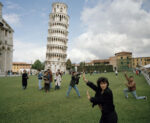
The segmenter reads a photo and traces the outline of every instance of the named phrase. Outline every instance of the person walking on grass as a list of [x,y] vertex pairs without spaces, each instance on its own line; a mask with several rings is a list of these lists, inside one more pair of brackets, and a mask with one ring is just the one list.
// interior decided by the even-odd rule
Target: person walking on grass
[[115,71],[116,79],[118,75],[118,71],[116,69]]
[[24,70],[22,76],[22,88],[25,89],[27,88],[27,83],[28,75],[26,71],[27,70]]
[[42,84],[41,86],[42,80],[43,75],[40,69],[38,75],[39,86],[39,90],[43,89],[42,88]]
[[80,94],[78,89],[76,85],[76,83],[78,80],[76,79],[78,79],[76,75],[76,72],[72,72],[72,75],[70,83],[66,96],[69,97],[69,94],[72,88],[72,86],[75,90],[78,96],[79,98],[80,96]]
[[55,90],[58,89],[60,89],[61,81],[61,73],[60,75],[57,71],[55,78]]
[[83,73],[83,79],[84,81],[87,85],[88,86],[96,92],[95,96],[93,97],[92,98],[87,90],[87,97],[91,103],[93,103],[92,107],[95,107],[93,106],[98,105],[102,113],[101,119],[100,119],[99,123],[117,123],[118,119],[117,114],[115,110],[115,107],[113,101],[113,94],[110,88],[109,87],[109,83],[107,78],[103,77],[98,78],[97,82],[97,86],[92,82],[88,81],[85,77],[85,73]]
[[125,98],[127,99],[128,97],[128,93],[130,93],[137,99],[147,99],[147,97],[145,96],[137,96],[136,91],[136,82],[135,84],[133,76],[128,77],[125,71],[125,75],[124,73],[126,80],[129,81],[125,84],[127,87],[128,88],[124,89]]

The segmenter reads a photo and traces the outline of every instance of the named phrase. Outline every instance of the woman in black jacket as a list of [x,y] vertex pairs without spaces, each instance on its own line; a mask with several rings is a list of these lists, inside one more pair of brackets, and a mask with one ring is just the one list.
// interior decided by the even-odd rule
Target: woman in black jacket
[[23,89],[26,89],[27,85],[28,74],[27,74],[26,70],[24,70],[22,76],[22,85]]
[[108,88],[109,84],[108,79],[104,77],[100,77],[97,81],[97,86],[93,84],[93,83],[89,81],[85,78],[85,74],[83,74],[83,79],[87,85],[91,88],[96,92],[95,97],[90,97],[88,90],[87,92],[87,96],[89,100],[93,103],[92,107],[95,107],[93,106],[98,105],[100,108],[102,112],[102,115],[100,120],[99,123],[117,123],[117,118],[118,120],[117,115],[115,109],[115,107],[113,103],[113,95],[111,89]]

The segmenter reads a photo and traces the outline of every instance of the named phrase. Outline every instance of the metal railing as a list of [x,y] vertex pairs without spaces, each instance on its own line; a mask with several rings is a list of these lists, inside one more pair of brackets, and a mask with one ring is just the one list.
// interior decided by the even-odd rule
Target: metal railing
[[142,73],[148,84],[150,85],[150,72],[146,71],[148,70],[143,70]]

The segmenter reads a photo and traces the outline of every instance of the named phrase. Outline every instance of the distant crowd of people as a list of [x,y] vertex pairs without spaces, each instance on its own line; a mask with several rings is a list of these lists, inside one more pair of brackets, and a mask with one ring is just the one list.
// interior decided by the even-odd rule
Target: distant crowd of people
[[[102,77],[98,78],[97,83],[97,85],[96,85],[92,82],[86,79],[85,74],[85,72],[83,72],[83,80],[86,84],[88,86],[94,91],[95,91],[95,96],[91,97],[88,91],[87,92],[87,97],[89,101],[93,104],[92,107],[98,105],[98,106],[102,113],[99,123],[116,123],[118,122],[118,118],[117,114],[115,110],[115,106],[113,100],[113,94],[110,88],[109,87],[109,82],[107,78],[106,77]],[[45,71],[43,73],[39,70],[38,74],[39,86],[39,90],[44,89],[45,89],[46,94],[52,87],[53,75],[51,70],[49,69]],[[127,83],[125,83],[126,87],[123,91],[126,99],[128,99],[128,93],[131,93],[137,100],[142,99],[147,99],[147,97],[145,96],[137,96],[136,91],[136,84],[133,76],[129,76],[129,78],[127,74],[125,71],[124,75],[127,81]],[[77,84],[78,86],[81,75],[82,74],[74,71],[73,70],[71,77],[71,78],[68,89],[66,95],[66,97],[69,97],[70,92],[72,88],[74,88],[79,98],[80,97],[81,97],[79,90],[77,87]],[[55,74],[54,77],[55,86],[55,90],[60,89],[61,84],[62,82],[62,78],[63,74],[62,74],[59,69]],[[27,87],[27,80],[29,79],[28,75],[24,69],[24,73],[22,75],[22,85],[23,89],[26,89]],[[118,72],[119,71],[115,70],[115,75],[117,79],[118,73]],[[44,80],[44,87],[42,87],[42,80]]]

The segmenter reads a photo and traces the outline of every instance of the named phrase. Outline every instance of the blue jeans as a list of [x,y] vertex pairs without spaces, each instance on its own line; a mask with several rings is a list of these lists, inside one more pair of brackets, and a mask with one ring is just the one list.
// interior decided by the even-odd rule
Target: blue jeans
[[39,79],[39,90],[43,89],[42,88],[41,84],[42,80],[43,79]]
[[126,88],[127,89],[124,89],[125,98],[126,96],[128,99],[128,95],[129,91],[136,99],[145,99],[147,97],[143,96],[137,96],[136,91],[137,90],[131,91],[130,91]]
[[50,82],[49,87],[50,88],[52,88],[52,82]]
[[[80,94],[78,89],[75,85],[73,88],[74,88],[78,96],[80,97]],[[67,97],[68,97],[70,92],[72,88],[73,87],[69,85],[69,87],[67,93]]]

